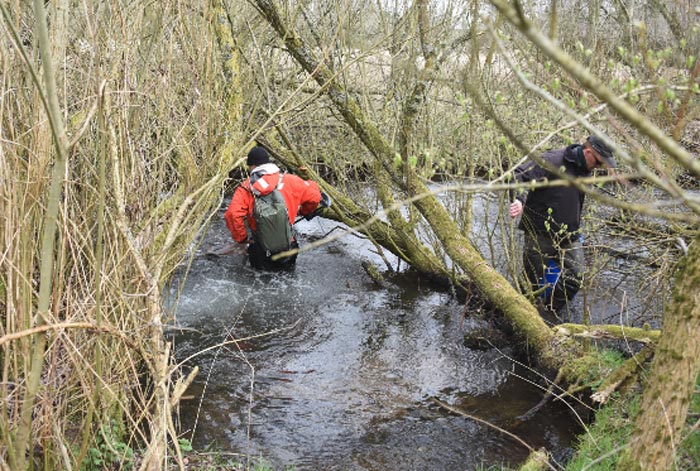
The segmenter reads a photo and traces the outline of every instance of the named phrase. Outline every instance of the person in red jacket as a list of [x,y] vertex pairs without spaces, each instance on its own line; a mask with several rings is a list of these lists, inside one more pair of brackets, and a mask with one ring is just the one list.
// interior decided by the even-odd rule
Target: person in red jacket
[[[247,155],[247,163],[250,173],[250,177],[237,187],[224,217],[228,228],[234,240],[239,244],[246,245],[251,265],[255,268],[274,269],[293,267],[296,260],[296,254],[288,257],[271,261],[270,254],[265,252],[256,241],[257,226],[253,214],[254,202],[256,197],[268,194],[277,188],[283,195],[287,208],[290,225],[294,224],[297,215],[311,216],[318,207],[322,197],[317,183],[305,180],[293,174],[281,174],[278,166],[271,162],[268,152],[262,147],[256,146]],[[298,248],[298,244],[294,237],[290,248]]]

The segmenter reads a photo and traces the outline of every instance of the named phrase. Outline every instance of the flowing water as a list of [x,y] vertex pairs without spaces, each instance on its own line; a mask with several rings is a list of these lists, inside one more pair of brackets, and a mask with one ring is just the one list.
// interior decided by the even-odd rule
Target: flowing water
[[[507,342],[497,348],[482,342],[477,349],[464,339],[489,327],[476,311],[463,315],[464,307],[449,293],[407,273],[398,273],[386,287],[376,287],[362,269],[361,261],[384,265],[371,243],[349,233],[324,246],[300,254],[294,272],[273,273],[254,271],[247,265],[243,254],[212,256],[206,250],[230,243],[230,237],[220,218],[213,223],[191,265],[185,283],[179,273],[166,297],[174,304],[171,334],[178,360],[184,362],[185,370],[197,365],[201,370],[180,409],[180,421],[196,449],[213,448],[240,454],[240,459],[263,457],[274,469],[317,470],[470,470],[493,465],[517,465],[527,457],[528,449],[500,430],[439,407],[437,400],[512,432],[533,448],[546,447],[560,461],[567,457],[575,434],[581,432],[573,413],[565,404],[551,402],[531,419],[516,428],[507,425],[536,404],[543,397],[535,376],[514,362]],[[302,246],[334,229],[336,223],[319,218],[298,224]]]

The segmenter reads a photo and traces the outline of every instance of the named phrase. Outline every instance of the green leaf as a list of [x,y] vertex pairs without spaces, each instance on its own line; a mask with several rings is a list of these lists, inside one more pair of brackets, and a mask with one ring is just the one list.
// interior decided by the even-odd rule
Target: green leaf
[[179,438],[178,441],[180,448],[183,452],[191,452],[193,449],[192,445],[190,441],[184,438]]

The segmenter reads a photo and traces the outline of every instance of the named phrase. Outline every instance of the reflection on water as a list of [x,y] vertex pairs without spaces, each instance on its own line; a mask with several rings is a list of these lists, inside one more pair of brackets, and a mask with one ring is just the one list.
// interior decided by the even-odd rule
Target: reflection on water
[[[500,426],[535,405],[541,397],[538,389],[516,375],[526,375],[507,358],[510,350],[471,350],[465,346],[464,334],[484,326],[485,322],[473,317],[462,318],[462,307],[448,295],[407,274],[398,275],[389,289],[378,289],[365,275],[360,261],[373,257],[372,262],[382,264],[367,243],[349,234],[325,247],[301,254],[296,269],[290,273],[256,272],[245,264],[244,255],[205,256],[206,249],[227,243],[229,235],[218,222],[210,231],[182,287],[176,279],[169,295],[172,299],[181,288],[181,296],[174,312],[173,340],[179,360],[194,356],[185,367],[200,366],[200,373],[181,408],[181,423],[198,450],[214,444],[219,449],[266,458],[277,470],[292,465],[298,470],[467,470],[483,465],[520,463],[529,451],[498,431],[440,408],[432,401],[433,397]],[[576,427],[564,405],[552,404],[515,432],[534,447],[546,446],[560,458],[566,455]],[[319,218],[302,226],[302,242],[333,229],[333,223]]]

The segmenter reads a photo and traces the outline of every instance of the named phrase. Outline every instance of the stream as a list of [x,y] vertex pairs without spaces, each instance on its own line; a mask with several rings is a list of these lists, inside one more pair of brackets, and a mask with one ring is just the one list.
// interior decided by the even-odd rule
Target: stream
[[[469,470],[523,463],[530,450],[500,430],[534,406],[542,398],[536,374],[515,361],[508,343],[474,345],[464,339],[490,329],[481,312],[467,312],[448,290],[438,288],[414,275],[399,270],[383,288],[374,284],[360,266],[364,260],[383,268],[384,262],[369,241],[348,233],[326,245],[301,253],[294,271],[273,273],[252,270],[243,254],[216,256],[206,253],[231,241],[222,219],[223,207],[196,252],[183,283],[184,266],[177,274],[165,297],[174,312],[168,335],[186,372],[197,365],[200,371],[180,407],[179,421],[196,450],[221,450],[235,454],[239,462],[254,464],[261,459],[274,470]],[[533,448],[547,447],[558,463],[569,458],[576,434],[582,431],[571,408],[560,402],[550,402],[532,418],[511,431]],[[335,229],[336,222],[320,218],[296,224],[302,247]],[[493,427],[441,407],[436,400],[493,424]]]

